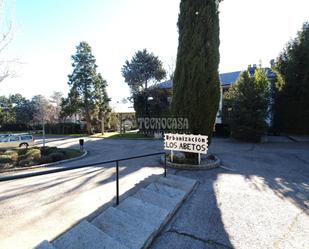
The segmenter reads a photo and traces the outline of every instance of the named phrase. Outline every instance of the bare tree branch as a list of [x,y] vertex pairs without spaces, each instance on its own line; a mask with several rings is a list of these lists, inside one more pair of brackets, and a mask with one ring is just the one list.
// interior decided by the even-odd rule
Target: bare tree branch
[[3,0],[0,0],[0,60],[0,83],[4,80],[9,77],[13,77],[17,74],[10,70],[10,65],[19,61],[14,59],[9,60],[3,59],[3,53],[10,43],[12,42],[13,38],[13,33],[14,35],[13,28],[14,26],[12,20],[11,20],[7,22],[6,17],[7,13],[5,13],[7,10]]
[[173,79],[174,78],[174,74],[176,65],[176,57],[174,56],[172,56],[169,61],[168,65],[166,66],[168,67],[167,74],[169,79]]
[[7,29],[4,34],[1,35],[2,38],[0,40],[0,53],[7,48],[7,47],[11,42],[13,39],[13,26],[11,21]]

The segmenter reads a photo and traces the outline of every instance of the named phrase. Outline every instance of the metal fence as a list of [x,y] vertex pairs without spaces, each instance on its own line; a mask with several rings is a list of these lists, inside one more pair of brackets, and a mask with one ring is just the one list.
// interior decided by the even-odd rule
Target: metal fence
[[105,161],[89,164],[83,165],[79,165],[66,168],[59,168],[43,171],[21,174],[9,176],[0,177],[0,182],[10,181],[20,179],[39,176],[50,174],[67,171],[77,169],[107,164],[111,163],[115,163],[116,169],[116,205],[120,204],[119,203],[119,162],[124,161],[141,158],[153,156],[158,155],[164,155],[164,176],[166,177],[167,172],[166,165],[166,153],[164,152],[156,152],[158,153],[147,154],[136,156]]

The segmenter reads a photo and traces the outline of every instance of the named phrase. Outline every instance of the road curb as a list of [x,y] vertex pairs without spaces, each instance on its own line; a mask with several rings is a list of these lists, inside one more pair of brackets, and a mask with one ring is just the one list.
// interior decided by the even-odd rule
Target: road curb
[[298,143],[296,142],[300,142],[299,141],[292,137],[293,136],[287,135],[286,137],[292,141]]
[[[182,164],[170,162],[169,160],[166,160],[166,166],[170,168],[176,169],[189,170],[207,170],[216,168],[220,167],[221,163],[221,161],[217,156],[213,155],[215,159],[214,162],[208,163],[203,163],[199,165],[187,164]],[[163,155],[161,158],[161,163],[164,164],[165,162],[165,158]]]
[[50,166],[56,165],[62,163],[70,162],[73,161],[78,160],[86,156],[87,156],[88,152],[87,150],[84,150],[84,154],[78,157],[72,158],[67,159],[51,163],[36,165],[28,167],[18,168],[8,169],[0,170],[0,173],[20,172],[21,171],[34,169],[41,168],[46,168]]

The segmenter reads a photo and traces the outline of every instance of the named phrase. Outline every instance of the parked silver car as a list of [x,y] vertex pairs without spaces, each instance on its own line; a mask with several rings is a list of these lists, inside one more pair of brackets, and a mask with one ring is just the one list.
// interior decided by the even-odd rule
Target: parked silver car
[[33,135],[29,134],[0,134],[0,148],[14,148],[18,147],[22,148],[26,148],[29,146],[33,146],[34,144],[34,139]]

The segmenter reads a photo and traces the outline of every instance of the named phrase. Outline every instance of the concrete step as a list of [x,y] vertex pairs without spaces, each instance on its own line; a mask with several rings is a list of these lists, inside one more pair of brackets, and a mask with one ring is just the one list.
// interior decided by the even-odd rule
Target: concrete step
[[116,249],[128,249],[126,246],[122,245],[118,242],[103,232],[93,225],[88,222],[84,220],[80,223],[71,229],[53,242],[53,245],[58,249],[107,249],[111,248]]
[[104,211],[91,222],[83,221],[58,238],[51,244],[44,240],[37,248],[40,249],[98,249],[108,248],[119,249],[136,249],[147,248],[154,238],[173,215],[194,187],[197,181],[182,177],[169,175],[166,179],[162,177],[149,185],[145,188],[140,189],[134,196],[126,198],[117,208],[111,207]]
[[172,212],[176,205],[178,204],[179,200],[178,198],[172,198],[165,195],[160,194],[151,190],[150,190],[143,188],[144,189],[140,189],[133,197],[149,203],[164,209],[168,211],[169,213]]
[[166,177],[161,177],[157,179],[157,182],[168,186],[171,187],[182,190],[186,192],[190,191],[194,186],[196,182],[195,180],[189,179],[184,177],[173,175],[169,175]]
[[170,174],[166,176],[168,177],[166,178],[173,179],[179,181],[181,181],[187,184],[195,184],[196,182],[196,180],[182,176]]
[[146,189],[154,192],[158,194],[163,195],[170,198],[177,200],[177,202],[181,202],[184,198],[186,196],[186,192],[182,190],[167,186],[167,185],[156,182],[154,182],[147,186]]
[[55,249],[55,247],[46,240],[42,241],[39,245],[34,248],[36,249]]
[[151,224],[158,230],[160,229],[161,225],[167,217],[169,213],[166,209],[163,209],[150,203],[144,201],[133,197],[129,197],[123,201],[117,208],[133,217],[147,221],[147,223]]
[[96,226],[105,233],[119,242],[124,245],[131,249],[137,249],[145,247],[148,243],[148,239],[153,237],[153,236],[156,231],[156,227],[145,220],[138,218],[132,216],[116,208],[111,207],[106,210],[100,215],[92,221],[92,224]]

